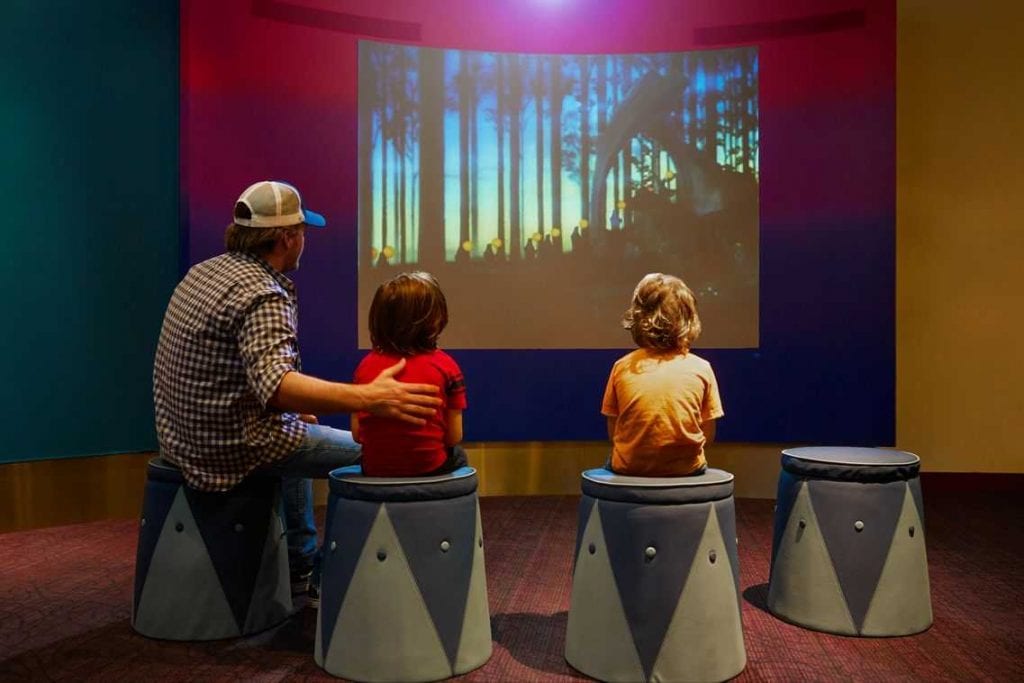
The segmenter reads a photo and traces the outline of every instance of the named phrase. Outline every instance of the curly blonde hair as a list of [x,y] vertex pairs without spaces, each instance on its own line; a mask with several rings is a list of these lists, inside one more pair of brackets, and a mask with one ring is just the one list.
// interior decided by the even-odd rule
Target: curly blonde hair
[[701,332],[701,326],[694,295],[687,285],[679,278],[661,273],[652,273],[643,277],[635,288],[630,308],[625,312],[622,322],[624,328],[629,330],[635,343],[640,347],[666,351],[688,351]]

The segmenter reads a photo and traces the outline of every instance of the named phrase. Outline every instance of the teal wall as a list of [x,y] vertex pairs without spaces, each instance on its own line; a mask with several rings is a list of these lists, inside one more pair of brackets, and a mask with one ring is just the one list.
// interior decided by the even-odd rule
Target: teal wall
[[104,0],[98,4],[73,0],[6,0],[0,34],[0,222],[3,238],[0,274],[0,462],[148,450],[156,448],[151,399],[152,358],[164,307],[178,277],[179,243],[178,177],[179,61],[179,7],[176,1]]

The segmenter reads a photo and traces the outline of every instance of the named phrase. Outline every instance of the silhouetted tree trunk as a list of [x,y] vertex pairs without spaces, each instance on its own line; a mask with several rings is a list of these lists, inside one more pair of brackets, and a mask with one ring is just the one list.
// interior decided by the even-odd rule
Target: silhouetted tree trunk
[[463,51],[459,53],[459,69],[457,77],[457,84],[459,115],[459,160],[460,213],[459,242],[456,251],[461,250],[463,242],[469,239],[469,202],[470,198],[469,189],[469,107],[467,53]]
[[476,60],[478,59],[475,55],[470,57],[471,69],[471,79],[467,86],[469,90],[470,104],[469,110],[470,118],[470,167],[471,171],[470,180],[470,238],[473,243],[475,250],[479,250],[478,241],[479,237],[478,186],[479,182],[478,145],[479,130],[478,121],[478,111],[479,103],[477,91],[478,85],[477,81],[479,69]]
[[425,270],[433,270],[445,260],[444,247],[445,240],[444,203],[444,62],[442,50],[427,48],[419,51],[420,117],[419,182],[419,258]]
[[[550,153],[552,213],[552,228],[562,229],[561,183],[562,169],[562,130],[561,121],[562,115],[563,87],[561,77],[561,58],[553,55],[550,59],[551,82],[550,143]],[[562,250],[562,238],[561,234],[557,240],[560,253]]]
[[403,147],[403,151],[400,157],[400,162],[401,170],[400,177],[401,181],[399,197],[400,205],[400,259],[404,264],[407,260],[407,218],[408,214],[407,207],[407,169],[405,144]]
[[388,155],[387,151],[388,147],[388,142],[387,103],[385,97],[385,102],[382,108],[381,137],[381,214],[381,251],[387,245],[388,233]]
[[588,56],[581,56],[580,61],[580,159],[580,183],[581,217],[589,221],[590,175],[589,161],[590,149],[590,120],[589,87],[590,61]]
[[536,124],[536,179],[537,201],[537,230],[542,236],[544,233],[544,127],[543,114],[544,80],[543,59],[535,59],[536,71],[534,85],[535,118]]
[[[597,113],[597,122],[596,135],[599,140],[606,125],[607,93],[607,75],[608,57],[598,57],[598,73],[596,99]],[[598,229],[605,229],[607,217],[607,177],[598,178],[594,177],[594,185],[600,184],[604,187],[601,192],[605,199],[604,206],[600,207],[601,215],[592,217],[592,227]]]
[[[371,69],[359,77],[358,92],[358,111],[359,199],[359,263],[369,263],[372,240],[374,201],[373,203],[373,172],[372,165],[374,117],[373,112],[378,99],[376,95],[376,83],[380,81],[377,69]],[[360,62],[373,65],[373,61],[370,56],[372,48],[369,43],[360,43]]]
[[[622,97],[622,84],[623,80],[622,57],[615,57],[613,63],[613,83],[612,91],[613,111],[617,113]],[[623,154],[620,150],[617,154],[613,169],[614,203],[617,208],[622,196],[621,191],[621,171]]]
[[521,256],[522,237],[521,230],[521,161],[521,122],[522,100],[522,75],[519,69],[518,55],[509,55],[509,85],[510,137],[510,229],[509,252],[510,258],[517,261]]
[[401,220],[400,207],[400,195],[399,188],[401,180],[399,170],[401,158],[398,148],[397,141],[393,146],[393,152],[394,156],[393,165],[393,177],[392,190],[393,198],[392,207],[393,219],[392,223],[393,227],[392,246],[394,253],[392,258],[388,262],[395,263],[400,262],[400,224]]
[[398,48],[397,71],[395,99],[396,103],[396,169],[398,181],[396,188],[397,199],[396,204],[396,262],[406,263],[407,219],[406,190],[406,176],[407,170],[406,157],[408,149],[409,121],[407,110],[408,56],[405,48]]
[[505,131],[506,109],[506,103],[504,70],[504,59],[502,55],[496,55],[496,79],[497,101],[496,105],[497,111],[496,121],[497,127],[497,182],[498,186],[497,209],[497,232],[507,254],[508,247],[506,242],[505,227]]

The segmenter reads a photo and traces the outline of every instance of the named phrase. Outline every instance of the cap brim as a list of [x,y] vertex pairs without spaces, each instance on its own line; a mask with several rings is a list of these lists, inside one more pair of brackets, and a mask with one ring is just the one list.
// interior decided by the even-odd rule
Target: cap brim
[[308,209],[303,208],[304,220],[304,224],[311,227],[321,228],[326,226],[326,221],[324,216]]

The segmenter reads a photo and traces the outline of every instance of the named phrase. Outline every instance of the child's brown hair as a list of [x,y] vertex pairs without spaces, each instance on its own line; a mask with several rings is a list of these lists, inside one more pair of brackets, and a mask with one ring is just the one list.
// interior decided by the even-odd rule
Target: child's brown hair
[[688,351],[701,332],[701,325],[693,293],[681,279],[660,273],[651,273],[641,279],[634,291],[631,305],[623,317],[623,326],[630,331],[634,342],[641,347],[664,351]]
[[369,310],[369,325],[370,337],[373,348],[382,352],[408,356],[437,349],[437,341],[448,321],[447,302],[437,280],[430,274],[425,272],[401,273],[378,287]]

